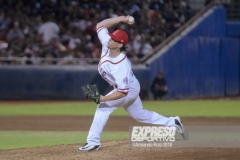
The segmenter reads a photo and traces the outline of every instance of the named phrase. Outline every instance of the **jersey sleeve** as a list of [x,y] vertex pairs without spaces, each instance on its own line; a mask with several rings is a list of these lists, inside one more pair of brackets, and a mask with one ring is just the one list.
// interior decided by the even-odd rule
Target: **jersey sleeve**
[[106,47],[108,42],[110,38],[110,37],[108,33],[109,33],[106,27],[102,26],[96,29],[98,36],[98,37],[100,41],[104,48],[105,45]]
[[[122,93],[127,94],[128,94],[129,90],[129,80],[131,71],[128,66],[129,65],[124,65],[124,64],[119,66],[117,67],[119,68],[115,69],[115,73],[119,73],[117,74],[113,74],[113,76],[117,85],[117,90]],[[122,74],[119,74],[120,73]]]

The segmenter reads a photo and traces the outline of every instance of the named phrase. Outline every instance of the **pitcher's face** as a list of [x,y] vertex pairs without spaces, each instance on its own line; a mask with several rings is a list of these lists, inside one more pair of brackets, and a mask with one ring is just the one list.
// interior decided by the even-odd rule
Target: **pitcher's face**
[[120,48],[124,45],[123,44],[113,40],[111,37],[108,42],[107,48],[108,47],[110,49],[115,49]]

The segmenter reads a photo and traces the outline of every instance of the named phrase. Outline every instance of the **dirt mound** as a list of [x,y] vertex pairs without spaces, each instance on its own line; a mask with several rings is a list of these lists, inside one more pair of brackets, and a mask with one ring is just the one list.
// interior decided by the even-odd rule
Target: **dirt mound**
[[[88,131],[93,119],[93,116],[5,116],[0,118],[0,130],[20,130],[41,131]],[[232,126],[236,125],[240,125],[240,118],[217,118],[195,117],[182,117],[181,119],[186,126],[226,126],[230,125]],[[113,116],[109,118],[109,119],[104,129],[106,131],[128,131],[129,126],[140,125],[145,125],[142,123],[140,123],[128,116]]]
[[204,160],[208,159],[215,160],[213,159],[224,160],[238,160],[240,156],[240,148],[179,148],[136,148],[130,149],[128,141],[112,141],[110,142],[106,142],[102,143],[102,147],[99,151],[85,152],[77,152],[76,150],[80,145],[75,144],[73,145],[65,145],[45,147],[39,147],[27,149],[22,149],[6,151],[0,151],[0,159],[3,160],[16,160],[16,159],[20,160],[24,159],[25,160],[43,160],[41,159],[48,160],[74,160],[78,159],[91,160],[99,159],[97,160],[110,160],[114,159],[119,160],[153,160],[162,159],[175,160],[179,159],[183,160],[204,159]]

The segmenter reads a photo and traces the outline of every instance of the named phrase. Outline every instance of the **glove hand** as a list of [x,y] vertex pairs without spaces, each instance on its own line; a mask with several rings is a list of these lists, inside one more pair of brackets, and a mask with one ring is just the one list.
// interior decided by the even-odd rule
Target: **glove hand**
[[95,84],[93,85],[87,84],[81,87],[82,89],[82,91],[84,95],[87,99],[92,100],[97,104],[101,103],[100,102],[100,96],[101,96],[96,85]]

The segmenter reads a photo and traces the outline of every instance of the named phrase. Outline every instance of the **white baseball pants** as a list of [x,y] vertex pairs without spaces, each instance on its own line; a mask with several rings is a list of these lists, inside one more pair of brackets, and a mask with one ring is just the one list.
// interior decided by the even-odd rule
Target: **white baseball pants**
[[[106,124],[110,114],[116,109],[119,107],[123,106],[123,107],[128,113],[128,114],[136,120],[140,122],[151,124],[157,124],[167,126],[171,126],[175,125],[174,119],[170,117],[165,117],[155,112],[149,111],[144,109],[142,105],[141,99],[139,97],[140,86],[138,81],[136,78],[133,83],[132,81],[130,85],[129,91],[126,97],[120,98],[121,99],[105,102],[101,102],[103,103],[98,104],[94,117],[92,124],[90,128],[89,133],[87,139],[87,143],[91,144],[92,145],[100,145],[100,136],[104,127]],[[116,90],[116,88],[109,93],[110,94]]]

